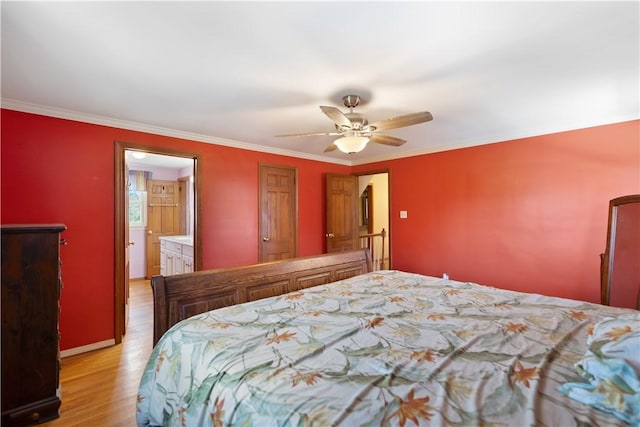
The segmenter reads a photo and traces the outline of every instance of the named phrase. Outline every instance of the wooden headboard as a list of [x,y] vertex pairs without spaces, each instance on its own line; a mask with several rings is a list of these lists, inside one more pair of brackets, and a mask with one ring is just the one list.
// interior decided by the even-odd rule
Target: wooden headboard
[[335,253],[229,268],[209,270],[170,276],[153,276],[151,280],[154,302],[154,345],[169,328],[183,319],[214,309],[287,293],[310,287],[333,282],[372,271],[371,257],[367,249]]

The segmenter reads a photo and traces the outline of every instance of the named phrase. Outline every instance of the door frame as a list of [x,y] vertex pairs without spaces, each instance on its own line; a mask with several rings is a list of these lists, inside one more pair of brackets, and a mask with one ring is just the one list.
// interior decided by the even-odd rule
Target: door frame
[[201,154],[194,152],[174,149],[121,141],[115,141],[115,226],[115,257],[114,322],[114,337],[116,345],[120,343],[125,332],[126,274],[125,267],[125,237],[128,215],[125,211],[127,193],[126,189],[127,179],[125,172],[126,161],[125,154],[126,150],[193,159],[194,193],[194,271],[200,270],[202,265],[202,243],[201,230],[199,224],[201,216],[201,183],[200,174]]
[[388,256],[389,262],[388,269],[392,269],[392,236],[393,238],[392,228],[393,220],[391,206],[392,195],[391,174],[391,169],[376,169],[369,171],[362,171],[352,174],[358,177],[363,176],[382,174],[387,174],[388,193],[387,196],[387,205],[389,222],[388,226],[387,235],[389,251]]

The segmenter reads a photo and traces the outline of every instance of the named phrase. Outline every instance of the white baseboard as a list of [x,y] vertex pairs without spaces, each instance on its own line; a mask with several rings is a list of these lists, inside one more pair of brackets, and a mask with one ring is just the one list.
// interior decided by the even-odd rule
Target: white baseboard
[[60,357],[63,358],[83,353],[103,348],[109,347],[115,345],[115,339],[111,339],[103,341],[94,343],[86,345],[65,350],[60,352]]

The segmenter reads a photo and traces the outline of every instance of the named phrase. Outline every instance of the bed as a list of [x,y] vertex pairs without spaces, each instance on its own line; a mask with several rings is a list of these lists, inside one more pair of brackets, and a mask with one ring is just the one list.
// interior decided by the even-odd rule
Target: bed
[[[623,426],[640,424],[640,311],[500,289],[394,270],[372,271],[366,250],[348,253],[154,279],[154,299],[158,338],[140,382],[136,417],[138,425],[215,426],[446,425],[475,426]],[[221,308],[220,295],[227,293],[230,304]],[[196,296],[190,299],[189,283],[195,283]]]

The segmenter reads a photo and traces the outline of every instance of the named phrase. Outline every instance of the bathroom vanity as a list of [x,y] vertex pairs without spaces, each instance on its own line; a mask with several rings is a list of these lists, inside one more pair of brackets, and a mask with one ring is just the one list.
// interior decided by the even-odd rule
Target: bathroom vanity
[[193,237],[189,235],[174,235],[172,236],[164,236],[159,238],[160,242],[160,274],[164,276],[192,272],[194,271],[193,246]]

